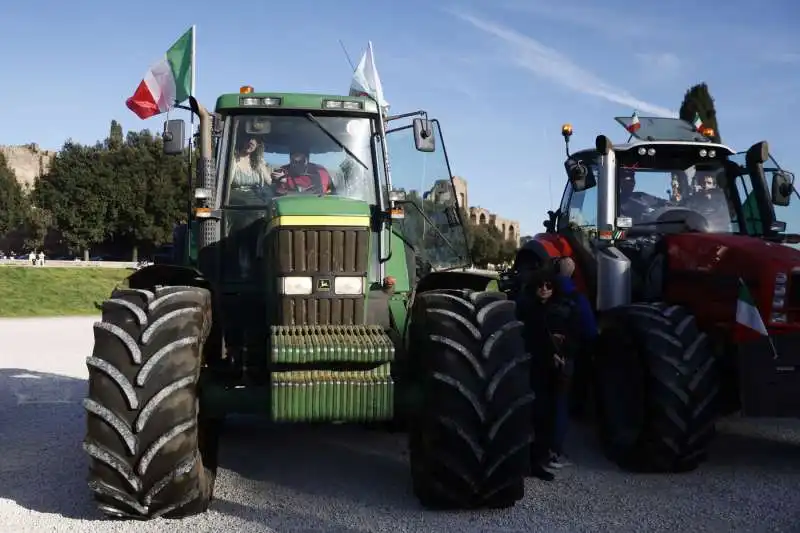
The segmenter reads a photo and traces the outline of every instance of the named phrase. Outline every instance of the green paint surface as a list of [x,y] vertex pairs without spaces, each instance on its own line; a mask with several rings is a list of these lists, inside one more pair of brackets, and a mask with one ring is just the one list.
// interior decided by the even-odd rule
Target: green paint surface
[[[247,94],[232,93],[219,96],[216,103],[216,112],[236,110],[248,110],[253,109],[260,110],[283,109],[319,110],[335,112],[339,114],[378,113],[377,105],[371,99],[364,97],[356,97],[337,95],[293,93],[277,93],[256,92]],[[281,98],[281,106],[241,106],[240,97],[265,98]],[[323,106],[326,100],[334,100],[346,102],[360,102],[363,106],[363,110],[327,109]]]
[[333,216],[370,216],[370,207],[366,202],[339,196],[320,196],[299,195],[295,196],[286,196],[273,199],[271,216],[316,216],[320,215]]

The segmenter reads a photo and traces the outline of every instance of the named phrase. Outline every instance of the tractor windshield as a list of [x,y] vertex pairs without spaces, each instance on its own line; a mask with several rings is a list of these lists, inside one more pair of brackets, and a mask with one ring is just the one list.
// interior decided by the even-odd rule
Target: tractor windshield
[[643,168],[639,166],[619,167],[618,172],[619,196],[619,216],[631,218],[632,228],[653,227],[655,231],[661,231],[657,227],[678,222],[701,223],[704,232],[727,233],[738,232],[738,224],[728,190],[724,167],[718,160],[705,163],[671,170]]
[[372,119],[306,113],[305,114],[241,115],[227,118],[229,135],[226,180],[228,206],[255,206],[264,205],[277,196],[294,195],[337,195],[365,201],[374,205],[377,201],[373,163],[372,137],[373,131]]
[[615,117],[615,120],[627,130],[629,134],[638,139],[645,141],[679,141],[708,142],[710,139],[700,134],[693,125],[683,120],[677,118],[655,117],[638,117],[638,128],[632,127],[633,117]]

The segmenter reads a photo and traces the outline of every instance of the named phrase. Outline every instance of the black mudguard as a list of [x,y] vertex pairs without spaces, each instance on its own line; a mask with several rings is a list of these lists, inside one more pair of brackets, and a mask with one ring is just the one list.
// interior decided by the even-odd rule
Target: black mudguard
[[451,289],[468,289],[474,291],[485,291],[489,282],[498,278],[477,272],[447,271],[439,271],[437,272],[431,272],[421,278],[416,288],[416,293],[420,293],[432,290]]
[[193,286],[211,289],[211,284],[203,275],[200,271],[192,267],[179,265],[161,264],[153,264],[136,271],[127,278],[129,288],[152,290],[156,285],[173,286]]

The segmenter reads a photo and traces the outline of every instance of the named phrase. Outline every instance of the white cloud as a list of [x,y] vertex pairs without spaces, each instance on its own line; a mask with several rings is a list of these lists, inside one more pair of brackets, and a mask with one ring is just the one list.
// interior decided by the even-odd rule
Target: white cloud
[[564,22],[623,39],[632,39],[648,37],[652,34],[653,25],[651,20],[637,16],[633,19],[630,12],[626,12],[623,23],[620,19],[620,12],[595,5],[569,5],[562,3],[553,4],[531,0],[508,0],[500,5],[507,9],[555,21]]
[[502,41],[512,49],[512,60],[518,66],[529,71],[538,76],[577,92],[601,98],[620,105],[661,116],[677,116],[676,112],[664,107],[638,99],[629,93],[610,84],[576,64],[567,56],[533,39],[501,25],[483,20],[466,13],[455,11],[449,11],[455,16],[467,22],[476,28]]

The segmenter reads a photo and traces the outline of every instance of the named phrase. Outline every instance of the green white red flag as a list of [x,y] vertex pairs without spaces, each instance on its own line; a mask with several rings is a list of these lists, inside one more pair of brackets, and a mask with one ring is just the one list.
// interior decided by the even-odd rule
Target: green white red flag
[[692,123],[695,129],[695,130],[700,131],[703,125],[703,122],[698,112],[696,112]]
[[145,119],[169,111],[173,106],[182,102],[194,95],[195,61],[195,27],[194,25],[171,46],[160,60],[152,65],[138,86],[134,94],[126,102],[126,106],[140,118]]
[[760,313],[753,297],[742,278],[739,278],[739,290],[736,308],[736,323],[739,328],[739,332],[736,336],[740,341],[744,341],[758,339],[766,339],[768,343],[774,360],[778,358],[778,353],[768,331],[765,323]]
[[641,126],[638,114],[635,110],[632,116],[630,123],[626,128],[632,134],[639,130]]
[[768,336],[768,331],[754,300],[750,292],[742,279],[739,279],[740,285],[736,310],[736,322],[739,324],[764,336]]

